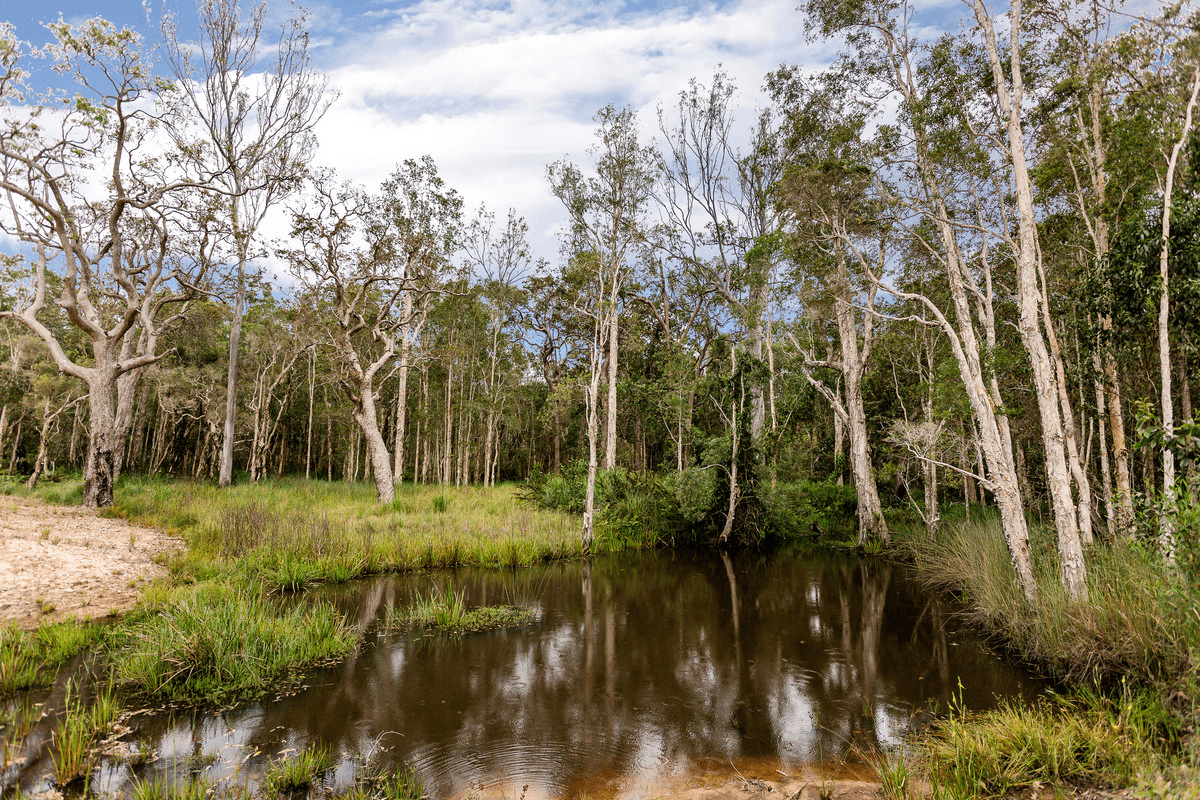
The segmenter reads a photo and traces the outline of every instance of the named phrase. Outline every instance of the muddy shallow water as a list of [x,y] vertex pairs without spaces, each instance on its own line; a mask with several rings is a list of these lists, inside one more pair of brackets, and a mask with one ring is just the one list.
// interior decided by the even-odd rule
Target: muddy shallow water
[[[133,716],[121,748],[155,752],[151,762],[137,766],[107,757],[92,784],[100,792],[128,793],[135,781],[202,773],[211,779],[254,784],[271,761],[315,741],[332,747],[340,760],[324,785],[348,786],[366,753],[384,765],[412,764],[432,797],[641,797],[701,775],[767,777],[853,771],[873,748],[894,746],[921,721],[954,701],[971,710],[992,707],[999,697],[1033,697],[1042,684],[996,657],[954,619],[953,608],[917,587],[903,567],[826,554],[651,552],[519,570],[472,570],[379,578],[317,591],[366,629],[387,609],[444,584],[464,590],[468,605],[511,603],[535,608],[538,621],[522,627],[449,639],[430,635],[369,635],[361,650],[341,666],[316,672],[300,693],[225,711],[158,712]],[[4,776],[29,788],[44,787],[49,758],[34,752],[21,768]]]

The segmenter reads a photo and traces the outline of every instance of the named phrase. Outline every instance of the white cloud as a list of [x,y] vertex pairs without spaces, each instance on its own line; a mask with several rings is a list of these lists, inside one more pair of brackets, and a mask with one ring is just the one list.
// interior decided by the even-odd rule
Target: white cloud
[[748,128],[765,74],[785,61],[813,66],[828,62],[830,51],[806,46],[802,20],[793,0],[772,0],[649,12],[619,12],[616,4],[576,4],[535,0],[517,0],[502,4],[471,0],[429,0],[400,9],[376,4],[355,18],[315,11],[316,39],[338,43],[324,48],[321,57],[341,95],[319,127],[321,163],[374,188],[397,161],[432,153],[445,180],[463,194],[470,208],[482,201],[500,214],[510,205],[529,218],[537,254],[554,259],[557,246],[550,234],[563,215],[545,182],[545,165],[565,155],[584,163],[593,135],[592,115],[604,104],[630,105],[641,112],[644,131],[653,131],[655,104],[671,102],[692,76],[706,83],[719,64],[741,88],[741,121]]

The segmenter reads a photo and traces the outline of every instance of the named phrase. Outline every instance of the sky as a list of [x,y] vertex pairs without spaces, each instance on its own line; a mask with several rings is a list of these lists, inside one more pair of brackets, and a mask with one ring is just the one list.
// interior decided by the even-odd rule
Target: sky
[[[759,94],[765,75],[785,62],[820,68],[832,57],[827,46],[807,43],[796,0],[697,2],[686,0],[581,3],[564,0],[424,0],[355,0],[341,4],[317,0],[308,5],[314,65],[327,73],[338,96],[319,125],[317,163],[373,189],[404,159],[432,155],[443,178],[462,195],[469,211],[484,203],[502,220],[510,206],[528,219],[535,255],[554,261],[559,255],[555,232],[564,224],[564,210],[547,188],[546,165],[565,156],[586,165],[598,108],[610,103],[636,109],[647,139],[657,130],[656,106],[671,104],[692,77],[708,84],[715,69],[723,69],[737,85],[738,120],[747,130],[764,98]],[[6,14],[22,39],[43,40],[42,24],[58,17],[77,22],[98,14],[154,37],[164,8],[178,16],[181,39],[193,38],[195,3],[157,0],[18,0]],[[274,0],[270,11],[277,19],[294,12],[290,3]]]
[[[715,70],[722,69],[739,89],[734,101],[738,130],[746,132],[766,99],[761,90],[766,74],[786,63],[817,71],[832,60],[836,45],[807,40],[797,0],[611,0],[591,3],[562,0],[350,0],[344,3],[310,0],[313,65],[327,73],[338,96],[317,128],[320,147],[315,162],[373,190],[402,160],[431,154],[447,184],[458,190],[471,212],[483,202],[501,221],[511,206],[528,219],[535,256],[554,262],[560,256],[556,233],[565,226],[565,211],[547,188],[546,165],[564,157],[586,165],[596,126],[593,117],[606,103],[635,108],[647,141],[657,130],[656,108],[671,105],[692,77],[708,85]],[[7,16],[21,39],[45,40],[41,23],[62,17],[72,23],[97,15],[137,29],[154,41],[164,10],[176,16],[181,39],[195,38],[195,0],[9,0]],[[930,28],[952,27],[964,9],[960,0],[917,0]],[[270,12],[277,22],[296,12],[287,0],[271,0]],[[284,233],[281,214],[272,227],[277,235]]]

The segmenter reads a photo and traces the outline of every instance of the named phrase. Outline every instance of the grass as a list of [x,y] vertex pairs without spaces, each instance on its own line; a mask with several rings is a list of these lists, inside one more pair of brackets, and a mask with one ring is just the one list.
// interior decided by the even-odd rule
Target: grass
[[[207,779],[203,777],[191,776],[185,781],[149,781],[139,782],[134,785],[132,800],[203,800],[216,794],[209,785]],[[236,791],[220,795],[233,797],[240,795]]]
[[141,615],[113,636],[110,655],[112,677],[120,684],[157,699],[168,700],[226,702],[290,686],[298,680],[303,669],[343,657],[355,647],[358,636],[335,610],[326,605],[282,607],[252,588],[236,588],[226,584],[208,583],[176,591],[161,607]]
[[292,794],[308,788],[318,781],[323,774],[331,769],[335,764],[333,752],[330,748],[316,744],[312,744],[299,753],[275,763],[267,772],[259,786],[267,797],[279,797]]
[[315,481],[287,478],[220,489],[209,484],[133,475],[122,478],[110,513],[183,536],[189,552],[172,566],[178,574],[198,581],[234,571],[280,592],[295,592],[320,582],[338,582],[374,573],[469,565],[517,567],[582,555],[578,517],[519,503],[515,487],[462,487],[402,485],[390,507],[376,505],[373,490],[368,484]]
[[10,627],[0,627],[0,698],[52,681],[60,668],[101,638],[101,629],[98,625],[70,621],[41,625],[32,632]]
[[52,733],[52,748],[51,759],[55,783],[62,788],[82,779],[86,783],[94,767],[97,755],[95,745],[98,738],[112,727],[120,711],[110,688],[97,694],[90,707],[82,702],[72,681],[68,681],[64,707]]
[[1110,789],[1131,786],[1145,769],[1159,760],[1150,743],[1152,734],[1124,711],[1095,693],[1084,693],[1067,698],[1053,695],[1030,706],[1004,702],[998,710],[976,715],[954,714],[936,726],[925,742],[924,756],[935,798],[1001,798],[1042,785]]
[[[138,610],[106,629],[102,649],[116,684],[156,699],[220,704],[263,694],[295,684],[304,668],[343,657],[355,646],[359,633],[348,629],[330,607],[297,608],[277,596],[301,593],[316,584],[341,582],[372,574],[466,565],[516,567],[583,555],[578,517],[519,503],[515,487],[400,486],[393,504],[379,507],[369,484],[282,479],[219,489],[211,484],[127,474],[116,487],[116,503],[101,513],[164,529],[183,538],[186,549],[166,561],[172,578],[148,589]],[[45,627],[34,634],[0,630],[0,696],[51,681],[59,665],[84,648],[102,641],[96,628],[69,624]],[[82,480],[76,477],[43,484],[31,494],[16,486],[10,490],[55,503],[79,503]],[[511,609],[472,609],[463,630],[519,624],[528,612]]]
[[534,621],[537,613],[530,609],[508,605],[479,607],[470,610],[466,607],[463,592],[453,592],[447,587],[440,590],[434,590],[407,607],[394,609],[387,622],[388,629],[417,627],[458,634],[518,626]]
[[956,592],[965,603],[965,614],[1006,648],[1069,688],[1068,693],[1028,706],[1005,704],[996,710],[976,715],[955,714],[935,725],[921,744],[921,765],[937,798],[1000,797],[1043,784],[1058,787],[1126,787],[1186,764],[1200,717],[1200,590],[1137,545],[1122,541],[1098,543],[1088,551],[1088,600],[1069,600],[1062,586],[1053,532],[1037,525],[1030,530],[1038,589],[1036,601],[1026,602],[1014,577],[999,521],[989,516],[971,523],[949,524],[936,536],[921,528],[896,531],[900,547],[913,558],[919,577],[929,585]]
[[912,556],[920,576],[927,584],[957,592],[967,604],[967,613],[1023,657],[1048,671],[1055,678],[1071,684],[1109,686],[1122,679],[1191,695],[1196,681],[1200,644],[1200,590],[1175,577],[1152,553],[1122,541],[1095,544],[1087,554],[1089,599],[1079,603],[1068,598],[1062,586],[1052,532],[1035,526],[1032,531],[1038,592],[1036,603],[1026,603],[1014,578],[999,521],[993,518],[967,525],[948,526],[937,538],[919,530],[903,534],[902,545]]

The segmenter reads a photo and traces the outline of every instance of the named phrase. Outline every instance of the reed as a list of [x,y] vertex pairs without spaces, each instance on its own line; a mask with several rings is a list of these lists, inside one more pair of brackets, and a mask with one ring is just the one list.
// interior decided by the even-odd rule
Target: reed
[[296,755],[285,758],[274,764],[267,772],[260,785],[263,794],[273,798],[291,794],[310,787],[318,781],[323,774],[331,769],[335,764],[333,752],[330,748],[321,745],[313,744]]

